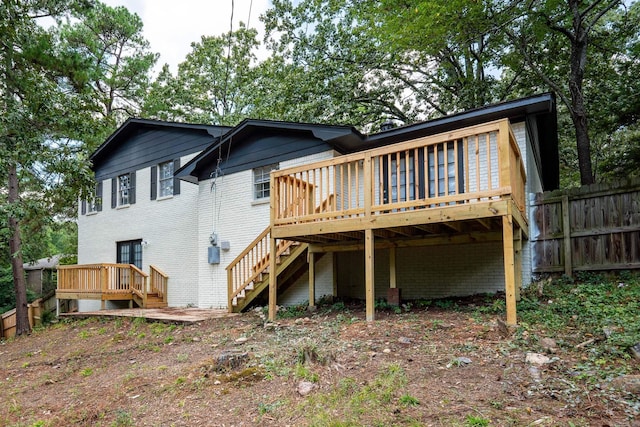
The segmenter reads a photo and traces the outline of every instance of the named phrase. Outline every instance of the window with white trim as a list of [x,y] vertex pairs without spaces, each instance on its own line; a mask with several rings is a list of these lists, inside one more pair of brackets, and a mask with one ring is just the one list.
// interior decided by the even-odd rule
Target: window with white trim
[[270,164],[272,165],[267,165],[253,169],[253,175],[254,179],[253,183],[254,189],[254,200],[262,200],[270,198],[270,175],[271,171],[278,169],[278,164]]
[[130,174],[124,174],[119,176],[118,177],[118,206],[129,205],[130,201],[131,179]]
[[160,163],[158,167],[159,177],[159,197],[163,197],[172,196],[174,193],[174,179],[173,175],[174,171],[174,161],[167,161],[169,162]]

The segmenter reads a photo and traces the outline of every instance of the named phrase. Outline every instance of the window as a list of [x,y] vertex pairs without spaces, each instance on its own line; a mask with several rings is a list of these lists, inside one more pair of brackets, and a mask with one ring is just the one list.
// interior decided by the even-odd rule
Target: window
[[253,170],[254,176],[254,200],[267,199],[270,197],[270,175],[271,171],[279,169],[277,164],[273,164],[260,167]]
[[135,189],[136,175],[134,171],[130,173],[122,174],[117,177],[112,179],[111,184],[111,207],[116,208],[120,206],[127,206],[135,203]]
[[151,177],[150,199],[155,200],[158,198],[164,198],[180,194],[180,180],[174,177],[174,172],[180,168],[180,159],[173,160],[162,162],[157,165],[150,168]]
[[[452,195],[464,192],[464,170],[463,145],[461,141],[437,144],[433,150],[429,149],[428,160],[429,170],[428,174],[429,178],[429,197],[434,197]],[[456,163],[457,165],[458,188],[456,188]],[[436,166],[437,168],[437,183],[435,182],[436,176]],[[446,152],[446,163],[445,160],[445,150]],[[438,156],[433,156],[435,152]],[[456,156],[456,148],[457,150],[457,159]]]
[[162,197],[173,196],[173,160],[168,162],[164,162],[159,165],[159,196]]
[[95,191],[94,196],[92,199],[86,201],[82,201],[81,214],[96,213],[102,211],[102,181],[97,183],[95,187]]
[[132,264],[141,269],[142,267],[142,239],[127,241],[117,242],[117,263],[124,264]]
[[118,206],[127,205],[129,204],[131,183],[129,174],[125,174],[118,177]]
[[[385,156],[382,165],[383,197],[384,203],[393,203],[409,201],[419,199],[447,196],[464,192],[464,162],[462,141],[458,141],[436,144],[427,148],[426,155],[424,150],[410,150]],[[425,172],[425,154],[426,158],[427,168]]]

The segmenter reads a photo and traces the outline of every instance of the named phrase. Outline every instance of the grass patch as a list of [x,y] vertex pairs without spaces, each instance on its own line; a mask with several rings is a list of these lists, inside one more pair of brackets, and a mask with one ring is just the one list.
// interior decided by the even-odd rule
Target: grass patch
[[[407,377],[405,372],[398,364],[390,364],[380,370],[374,379],[370,383],[360,384],[354,378],[346,377],[340,381],[337,388],[330,392],[317,394],[310,396],[294,410],[307,421],[309,425],[320,426],[342,426],[361,425],[366,418],[366,425],[387,425],[393,419],[397,401],[403,401],[412,406],[418,400],[405,394],[400,395],[407,383]],[[341,421],[338,425],[335,420],[335,413],[340,414]]]
[[558,341],[559,345],[572,348],[581,343],[594,339],[583,351],[583,363],[577,367],[578,371],[583,370],[591,374],[596,371],[601,379],[628,372],[630,356],[629,348],[640,342],[640,279],[636,276],[625,273],[612,279],[591,273],[578,274],[575,280],[565,277],[549,282],[543,287],[529,286],[518,306],[519,326],[515,336],[520,345],[534,349],[538,340],[544,336],[554,337]]

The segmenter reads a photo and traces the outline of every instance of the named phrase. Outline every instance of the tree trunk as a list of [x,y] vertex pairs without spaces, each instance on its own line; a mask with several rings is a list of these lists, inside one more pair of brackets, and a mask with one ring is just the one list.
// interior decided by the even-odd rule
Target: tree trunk
[[[14,213],[10,212],[8,220],[11,234],[9,241],[9,245],[11,254],[11,260],[16,301],[16,336],[30,333],[30,326],[28,316],[25,275],[23,265],[23,260],[21,250],[21,238],[19,222]],[[17,169],[15,163],[9,162],[8,183],[9,187],[8,202],[9,206],[15,206],[18,201],[19,195]]]
[[579,9],[580,4],[580,0],[570,0],[569,4],[573,17],[573,36],[571,40],[570,72],[569,81],[569,87],[571,98],[571,105],[570,112],[576,133],[576,144],[578,157],[581,185],[588,185],[594,183],[594,178],[592,169],[590,139],[588,133],[588,123],[583,90],[583,83],[587,59],[588,35],[585,26],[584,18]]

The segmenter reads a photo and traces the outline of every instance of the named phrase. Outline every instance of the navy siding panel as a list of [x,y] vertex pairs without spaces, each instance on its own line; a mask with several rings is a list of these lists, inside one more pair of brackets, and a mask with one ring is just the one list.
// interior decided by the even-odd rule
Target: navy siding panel
[[[180,183],[181,179],[175,178],[173,180],[173,194],[175,195],[179,195],[180,193]],[[180,158],[178,158],[173,160],[173,172],[177,171],[180,167]]]
[[156,200],[157,196],[157,174],[158,174],[156,166],[152,166],[150,169],[150,199],[152,200]]
[[142,129],[120,144],[112,154],[94,163],[94,170],[98,180],[105,179],[160,163],[160,162],[201,151],[213,143],[215,139],[203,130],[167,129]]
[[96,198],[97,210],[98,212],[102,211],[102,207],[103,187],[103,182],[101,181],[97,183],[96,192]]
[[[226,144],[219,155],[222,159],[221,167],[223,174],[228,174],[276,163],[330,150],[332,146],[311,136],[272,134],[264,134],[259,136],[237,142],[231,142],[231,149]],[[209,178],[215,167],[217,161],[213,161],[199,175],[200,180]]]

